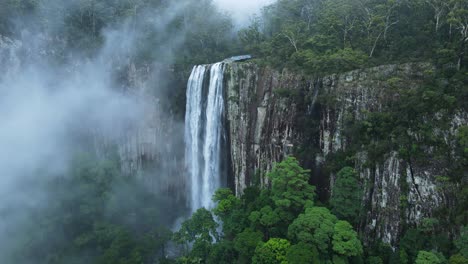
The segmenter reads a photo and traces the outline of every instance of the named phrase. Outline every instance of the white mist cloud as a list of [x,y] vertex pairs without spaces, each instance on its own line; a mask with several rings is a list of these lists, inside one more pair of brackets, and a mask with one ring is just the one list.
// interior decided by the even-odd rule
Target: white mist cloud
[[[151,75],[151,83],[140,87],[128,87],[118,81],[119,77],[130,78],[127,68],[132,58],[139,50],[140,39],[146,32],[147,28],[136,27],[129,21],[103,29],[104,44],[91,59],[74,50],[61,51],[64,39],[54,36],[56,31],[60,32],[64,17],[53,16],[44,11],[40,17],[47,17],[50,24],[50,33],[39,33],[32,29],[25,29],[13,40],[0,36],[0,141],[0,259],[0,263],[11,263],[7,259],[16,249],[11,233],[22,230],[22,221],[31,217],[29,213],[48,206],[50,198],[44,189],[44,178],[66,175],[72,156],[82,148],[81,136],[98,135],[108,141],[121,140],[123,136],[132,140],[139,137],[139,130],[134,136],[128,134],[140,129],[139,125],[145,118],[159,120],[158,115],[165,116],[169,114],[155,107],[161,97],[164,101],[166,91],[163,84],[167,76]],[[185,12],[185,0],[170,5],[163,13],[155,17],[156,10],[146,10],[141,13],[142,21],[152,26],[160,43],[148,43],[158,51],[171,59],[170,53],[183,43],[190,29],[190,24],[181,32],[171,32],[166,29],[180,13]],[[142,133],[155,132],[167,135],[162,139],[154,139],[156,145],[163,150],[178,148],[184,149],[182,145],[170,144],[178,139],[177,133],[165,130],[160,121],[153,130],[142,127]],[[248,14],[258,11],[260,5],[244,0],[243,9],[235,9],[234,15],[238,21],[248,21]],[[172,162],[165,162],[164,167],[158,169],[156,182],[173,180],[172,167],[179,166],[174,157]],[[62,11],[73,7],[75,1],[51,0],[48,5],[57,4]],[[227,11],[232,9],[233,3],[229,1],[223,1],[222,8]],[[66,61],[59,63],[53,59],[55,54]],[[148,114],[147,103],[156,109]],[[173,121],[174,130],[180,126],[177,121]],[[157,101],[148,94],[159,96]],[[168,179],[160,175],[167,175],[172,178]],[[19,16],[17,20],[28,19]]]
[[276,1],[274,0],[214,0],[215,3],[222,9],[230,13],[233,17],[237,26],[245,26],[249,21],[252,16],[260,11],[262,7],[263,7]]

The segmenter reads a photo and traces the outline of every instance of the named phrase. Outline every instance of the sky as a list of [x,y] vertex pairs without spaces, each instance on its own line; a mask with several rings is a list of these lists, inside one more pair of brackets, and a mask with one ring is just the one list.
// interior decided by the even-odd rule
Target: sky
[[273,0],[215,0],[216,3],[223,9],[231,13],[238,26],[246,25],[249,21],[251,16],[259,11],[264,6],[275,1]]

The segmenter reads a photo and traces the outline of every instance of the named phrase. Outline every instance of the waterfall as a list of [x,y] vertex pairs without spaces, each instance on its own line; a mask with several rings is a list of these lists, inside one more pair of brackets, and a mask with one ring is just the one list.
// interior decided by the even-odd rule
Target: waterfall
[[190,206],[193,212],[202,207],[210,209],[214,206],[212,199],[213,193],[222,186],[223,179],[221,151],[222,141],[224,137],[223,118],[224,107],[223,90],[223,63],[218,63],[211,66],[203,65],[194,67],[188,82],[185,128],[185,143],[186,165],[188,172]]

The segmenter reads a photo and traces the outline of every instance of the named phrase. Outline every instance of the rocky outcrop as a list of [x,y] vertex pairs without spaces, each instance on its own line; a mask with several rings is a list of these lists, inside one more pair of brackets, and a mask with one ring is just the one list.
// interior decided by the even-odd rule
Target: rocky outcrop
[[[299,76],[285,72],[281,74],[270,69],[262,69],[253,64],[228,64],[225,73],[228,127],[231,150],[231,164],[234,177],[236,193],[240,194],[251,183],[258,180],[263,184],[267,184],[267,179],[259,176],[270,170],[274,162],[280,161],[287,155],[292,154],[293,144],[297,135],[295,124],[295,119],[297,112],[296,102],[288,97],[289,93],[295,93],[307,86],[307,81]],[[278,91],[287,93],[281,96]]]
[[[281,73],[267,68],[262,68],[250,63],[231,63],[226,66],[226,94],[232,169],[236,193],[241,194],[244,188],[257,181],[263,184],[269,184],[264,172],[269,170],[274,162],[280,161],[288,155],[301,155],[301,146],[308,145],[315,149],[312,156],[307,157],[302,160],[306,167],[313,170],[312,178],[322,177],[330,180],[324,183],[323,179],[312,180],[320,192],[331,193],[335,179],[334,175],[324,175],[319,172],[330,156],[346,150],[350,144],[350,139],[344,135],[350,121],[362,121],[369,112],[380,112],[387,100],[398,100],[398,94],[392,94],[390,87],[394,82],[400,82],[410,89],[421,84],[425,73],[433,71],[433,65],[424,63],[414,64],[390,65],[338,74],[316,79],[293,74],[287,71]],[[355,159],[355,166],[360,176],[364,193],[361,204],[368,212],[360,226],[370,241],[381,240],[392,245],[397,244],[403,223],[418,224],[423,218],[430,217],[435,209],[444,203],[444,196],[437,187],[436,176],[443,175],[444,169],[435,162],[413,163],[401,159],[394,149],[388,153],[378,162],[369,163],[369,154],[365,151],[358,152]],[[440,133],[452,135],[459,125],[467,122],[466,112],[456,117],[451,129]]]

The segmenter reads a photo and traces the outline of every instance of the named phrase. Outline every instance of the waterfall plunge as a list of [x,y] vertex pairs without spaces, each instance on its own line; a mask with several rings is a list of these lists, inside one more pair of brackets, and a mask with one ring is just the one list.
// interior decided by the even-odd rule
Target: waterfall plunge
[[190,205],[193,212],[204,206],[209,209],[213,207],[212,197],[215,191],[221,187],[223,180],[221,147],[224,136],[224,131],[222,121],[224,109],[223,88],[223,63],[218,63],[211,66],[203,65],[194,68],[188,82],[187,93],[186,124],[185,125],[186,162],[189,178]]

